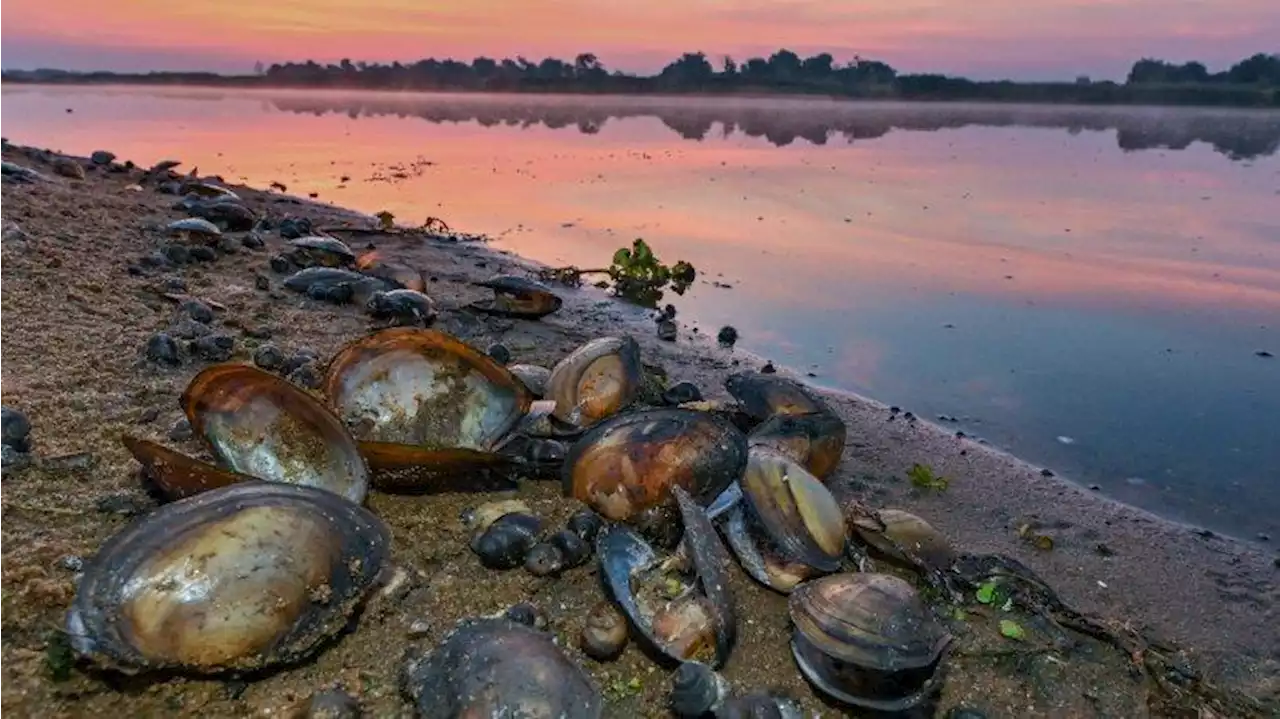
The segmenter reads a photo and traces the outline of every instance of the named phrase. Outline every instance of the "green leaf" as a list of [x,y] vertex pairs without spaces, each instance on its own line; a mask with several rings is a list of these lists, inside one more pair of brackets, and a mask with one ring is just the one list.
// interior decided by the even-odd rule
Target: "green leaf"
[[626,266],[630,262],[631,256],[631,251],[626,248],[621,248],[615,252],[612,260],[613,264]]
[[945,490],[949,485],[949,481],[946,477],[936,474],[930,466],[916,462],[907,473],[912,485],[922,488],[928,489]]
[[1020,641],[1025,639],[1025,630],[1017,623],[1009,619],[1005,619],[1000,621],[999,625],[1001,634],[1007,638]]
[[995,600],[997,585],[993,582],[986,582],[979,586],[976,592],[976,598],[979,603],[986,604],[992,604]]
[[954,619],[958,621],[967,621],[967,613],[963,609],[959,607],[954,607],[952,614]]

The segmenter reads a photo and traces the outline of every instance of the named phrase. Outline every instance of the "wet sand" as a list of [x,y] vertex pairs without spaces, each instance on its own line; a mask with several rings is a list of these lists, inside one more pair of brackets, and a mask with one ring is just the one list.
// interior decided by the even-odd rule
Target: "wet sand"
[[[459,618],[497,611],[524,599],[537,603],[571,655],[588,669],[606,694],[606,716],[663,716],[669,667],[661,667],[632,644],[618,661],[596,664],[575,648],[582,617],[602,597],[592,564],[550,579],[484,569],[468,549],[460,512],[501,494],[446,493],[412,496],[371,493],[367,506],[385,519],[395,535],[393,558],[412,578],[394,597],[372,601],[353,631],[305,664],[250,681],[139,677],[124,679],[76,667],[65,680],[53,681],[47,652],[75,592],[75,557],[88,560],[104,540],[156,504],[143,491],[119,436],[133,433],[197,455],[198,443],[167,436],[181,416],[176,397],[206,363],[190,357],[172,370],[146,362],[141,351],[149,336],[176,323],[175,290],[216,304],[213,331],[235,337],[235,361],[249,361],[255,346],[268,341],[288,353],[307,347],[324,359],[372,327],[362,309],[319,303],[283,289],[267,260],[284,242],[268,233],[266,248],[218,255],[217,261],[130,272],[130,267],[166,242],[161,227],[185,214],[171,207],[177,197],[131,188],[142,173],[90,170],[85,181],[58,177],[39,154],[6,146],[3,159],[39,170],[49,181],[3,185],[3,402],[31,418],[34,466],[3,475],[3,709],[17,716],[160,715],[209,716],[285,716],[314,691],[338,684],[358,698],[366,716],[412,716],[397,686],[403,653],[438,641]],[[963,552],[1008,554],[1030,566],[1076,608],[1108,617],[1180,646],[1186,670],[1269,703],[1261,711],[1280,711],[1280,559],[1257,548],[1126,507],[926,421],[912,421],[865,397],[827,394],[850,430],[846,454],[830,485],[842,496],[857,496],[873,506],[908,509],[934,524]],[[381,254],[423,270],[442,316],[436,325],[481,348],[500,340],[518,361],[550,366],[588,338],[627,331],[641,343],[644,362],[664,368],[670,381],[692,380],[710,398],[725,398],[725,376],[763,363],[684,332],[675,344],[660,342],[644,311],[607,298],[600,290],[556,288],[566,301],[561,311],[538,322],[481,317],[458,308],[489,293],[471,283],[499,272],[526,272],[535,265],[482,244],[385,235],[368,238]],[[974,706],[992,717],[1150,716],[1147,687],[1128,674],[1128,658],[1082,635],[1074,649],[1049,648],[1046,636],[1028,619],[1028,642],[1013,644],[993,631],[998,612],[976,606],[950,626],[958,638],[939,707]],[[739,642],[724,673],[738,692],[777,687],[826,717],[841,711],[817,698],[796,672],[787,645],[786,599],[759,587],[736,570],[732,588],[739,608]],[[232,185],[251,208],[272,218],[350,219],[352,212]],[[578,507],[553,482],[524,481],[513,491],[555,527]],[[916,489],[905,475],[914,463],[924,463],[951,480],[945,491]],[[1054,541],[1050,551],[1034,548],[1017,530],[1027,524]],[[428,632],[410,639],[408,626],[426,621]]]

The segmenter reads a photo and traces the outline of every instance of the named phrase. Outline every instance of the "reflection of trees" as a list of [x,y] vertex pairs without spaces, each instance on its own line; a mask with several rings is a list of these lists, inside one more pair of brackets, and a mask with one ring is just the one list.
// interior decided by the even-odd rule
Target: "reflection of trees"
[[288,94],[272,97],[271,104],[281,111],[317,115],[342,112],[353,118],[369,116],[417,117],[435,123],[476,122],[483,126],[574,128],[585,134],[595,134],[611,120],[654,116],[682,138],[699,141],[713,135],[718,124],[724,138],[738,132],[781,147],[802,139],[819,146],[837,137],[847,142],[881,137],[893,129],[926,131],[974,126],[998,127],[1017,126],[1062,129],[1075,134],[1084,131],[1116,131],[1118,148],[1126,151],[1162,148],[1180,150],[1199,140],[1235,161],[1275,154],[1280,147],[1280,113],[1187,109],[1177,110],[1045,107],[998,105],[914,105],[902,103],[857,103],[812,101],[594,97],[508,96],[349,94]]

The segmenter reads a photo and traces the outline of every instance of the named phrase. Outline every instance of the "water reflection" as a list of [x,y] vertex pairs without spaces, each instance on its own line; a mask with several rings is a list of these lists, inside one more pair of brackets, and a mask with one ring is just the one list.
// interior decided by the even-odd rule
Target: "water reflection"
[[1117,148],[1126,151],[1161,149],[1181,150],[1201,141],[1233,160],[1247,160],[1275,154],[1280,147],[1280,114],[1271,112],[1178,109],[1177,113],[1157,108],[1101,108],[980,105],[936,105],[799,100],[740,101],[721,99],[584,98],[369,94],[285,95],[271,98],[270,104],[279,111],[320,115],[343,112],[352,119],[381,116],[414,117],[437,123],[476,122],[482,126],[573,128],[584,134],[597,134],[609,121],[653,116],[684,139],[701,141],[711,136],[730,137],[738,133],[783,147],[802,139],[815,145],[880,138],[894,130],[931,131],[969,127],[1026,127],[1060,129],[1073,133],[1085,131],[1115,131]]

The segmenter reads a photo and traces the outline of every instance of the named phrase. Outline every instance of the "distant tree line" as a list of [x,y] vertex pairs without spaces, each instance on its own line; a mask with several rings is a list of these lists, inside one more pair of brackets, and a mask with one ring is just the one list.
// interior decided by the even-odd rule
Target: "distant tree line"
[[901,74],[884,62],[858,57],[840,64],[827,52],[804,58],[783,48],[768,57],[754,57],[740,63],[727,55],[714,64],[703,52],[685,53],[655,75],[644,76],[608,70],[595,54],[583,52],[570,61],[549,57],[537,62],[521,57],[501,60],[481,56],[471,61],[424,59],[410,64],[353,62],[345,58],[335,65],[311,61],[256,65],[254,75],[227,76],[204,73],[150,73],[136,76],[107,73],[73,73],[51,70],[5,72],[2,79],[14,82],[103,82],[434,91],[547,92],[636,94],[645,93],[797,93],[841,97],[922,100],[967,100],[1104,104],[1170,104],[1280,106],[1280,55],[1258,54],[1238,62],[1226,71],[1210,74],[1204,65],[1195,61],[1179,65],[1148,58],[1136,62],[1124,84],[1079,77],[1073,82],[1024,83],[1008,81],[979,81],[938,74]]

